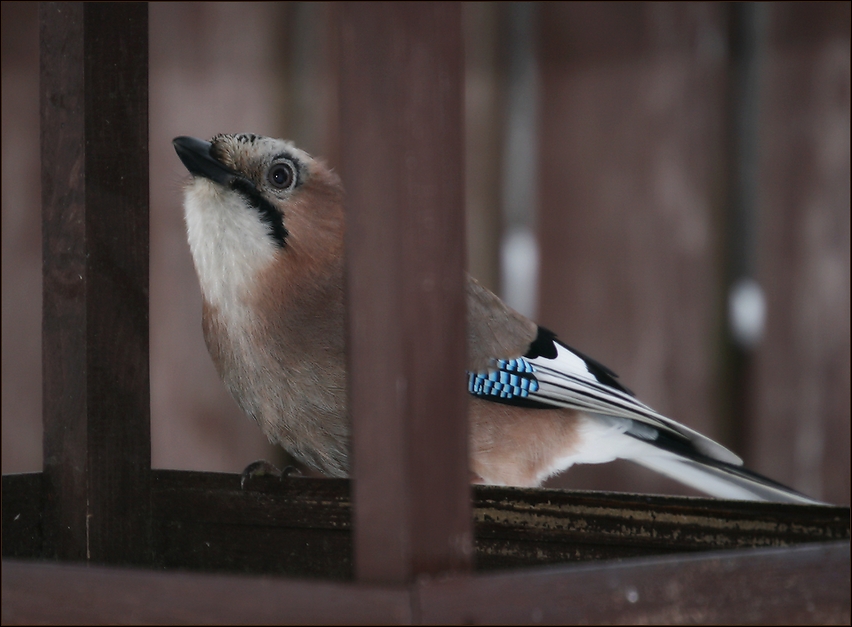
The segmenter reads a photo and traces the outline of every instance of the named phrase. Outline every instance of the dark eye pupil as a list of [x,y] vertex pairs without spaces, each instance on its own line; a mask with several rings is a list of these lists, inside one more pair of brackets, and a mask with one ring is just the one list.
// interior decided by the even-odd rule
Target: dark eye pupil
[[287,188],[293,183],[293,169],[288,165],[280,164],[273,167],[269,175],[270,182],[276,187],[281,188]]

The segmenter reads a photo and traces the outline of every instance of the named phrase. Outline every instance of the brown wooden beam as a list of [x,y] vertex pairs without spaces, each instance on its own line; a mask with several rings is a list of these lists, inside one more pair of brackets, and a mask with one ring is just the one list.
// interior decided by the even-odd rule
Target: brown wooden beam
[[848,624],[850,617],[850,552],[848,542],[794,548],[729,551],[677,557],[625,560],[621,562],[533,569],[502,574],[419,582],[416,594],[422,612],[418,618],[424,624],[730,624]]
[[356,573],[362,581],[407,582],[417,574],[470,568],[472,539],[467,443],[466,394],[461,374],[465,368],[465,308],[464,257],[461,10],[458,2],[391,3],[341,2],[341,171],[347,186],[348,328],[350,405],[353,425],[353,481]]
[[159,572],[113,568],[76,566],[4,560],[2,566],[2,621],[4,625],[41,623],[278,624],[398,623],[429,624],[496,624],[651,623],[655,624],[772,623],[848,623],[850,618],[850,551],[847,541],[784,549],[758,549],[581,565],[541,568],[472,577],[421,579],[412,586],[384,586],[287,580],[282,578]]
[[148,344],[148,16],[146,3],[42,3],[40,10],[41,135],[43,240],[43,420],[44,424],[45,532],[49,553],[62,559],[112,563],[144,563],[149,560],[150,520],[149,486],[150,446]]
[[[573,492],[480,486],[474,490],[475,568],[480,571],[715,550],[787,546],[849,539],[850,510],[846,507],[812,506],[594,492]],[[239,475],[158,470],[152,472],[153,566],[234,573],[273,574],[340,580],[352,580],[352,505],[348,480],[293,478],[284,482],[270,477],[255,478],[241,488]],[[3,557],[44,558],[41,528],[42,473],[3,476],[2,545]]]
[[2,564],[2,621],[3,625],[40,623],[59,624],[322,624],[410,624],[410,592],[403,588],[356,586],[351,584],[289,580],[281,578],[165,572],[4,560]]

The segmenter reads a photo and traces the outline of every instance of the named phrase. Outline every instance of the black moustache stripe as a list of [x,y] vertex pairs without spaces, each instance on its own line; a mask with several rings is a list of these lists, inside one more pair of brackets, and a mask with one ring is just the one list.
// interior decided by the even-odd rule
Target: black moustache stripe
[[263,197],[252,182],[243,177],[236,177],[231,184],[231,188],[245,198],[246,201],[257,211],[260,216],[261,220],[270,226],[273,239],[280,248],[286,248],[286,239],[290,235],[283,223],[283,215],[267,200]]

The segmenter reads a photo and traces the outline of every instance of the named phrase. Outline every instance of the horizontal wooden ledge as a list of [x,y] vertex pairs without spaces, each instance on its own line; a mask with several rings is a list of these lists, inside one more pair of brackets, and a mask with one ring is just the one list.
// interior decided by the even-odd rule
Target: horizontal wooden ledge
[[567,566],[547,567],[453,579],[422,581],[417,588],[418,619],[427,624],[557,624],[657,624],[710,623],[749,624],[850,623],[850,549],[848,541],[787,548],[733,550]]
[[95,624],[273,624],[410,623],[410,593],[405,589],[360,586],[331,582],[308,582],[261,576],[246,576],[154,571],[150,570],[2,560],[2,624],[60,623]]
[[[485,487],[473,487],[475,526],[476,568],[481,571],[607,559],[738,548],[782,546],[849,539],[850,513],[847,507],[795,505],[612,493]],[[238,475],[164,470],[153,470],[152,475],[152,566],[224,572],[261,573],[339,580],[352,578],[351,505],[347,480],[258,477],[241,489]],[[3,476],[3,557],[43,557],[49,555],[41,541],[41,474]]]
[[422,623],[431,624],[604,623],[850,623],[850,549],[846,541],[789,548],[752,549],[552,567],[439,579],[422,579],[407,587],[374,586],[350,583],[308,582],[276,577],[189,573],[4,560],[2,566],[2,624],[45,623],[257,624]]

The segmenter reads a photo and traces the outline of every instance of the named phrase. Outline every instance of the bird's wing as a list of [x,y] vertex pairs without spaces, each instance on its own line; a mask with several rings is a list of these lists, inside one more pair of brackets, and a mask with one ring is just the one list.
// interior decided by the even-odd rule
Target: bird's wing
[[741,459],[726,448],[694,430],[664,416],[637,400],[610,369],[558,340],[554,333],[534,323],[505,305],[492,293],[471,279],[468,285],[468,331],[469,353],[468,390],[473,396],[488,401],[531,408],[564,408],[577,410],[596,420],[607,441],[591,441],[585,459],[601,461],[622,457],[720,498],[760,500],[812,504],[819,503],[767,478],[743,468]]
[[623,457],[704,492],[722,498],[813,504],[819,503],[779,483],[743,468],[741,459],[726,448],[697,432],[658,413],[634,398],[631,392],[617,381],[617,375],[601,364],[557,340],[552,332],[539,326],[537,337],[523,356],[510,359],[494,359],[490,369],[468,373],[468,391],[480,399],[536,409],[559,407],[577,410],[598,417],[612,440],[603,446],[614,455],[602,455],[598,449],[591,458],[608,459]]
[[508,359],[524,355],[536,337],[538,325],[504,304],[499,298],[472,278],[468,276],[467,293],[468,327],[468,369],[472,371],[485,370],[491,368],[495,358]]
[[617,375],[606,367],[556,339],[553,333],[542,327],[538,327],[538,334],[524,355],[511,359],[493,359],[490,368],[468,373],[468,389],[471,394],[481,399],[531,407],[559,407],[630,420],[625,433],[641,440],[656,441],[662,432],[677,442],[688,443],[703,455],[733,465],[742,465],[742,460],[726,448],[695,431],[660,414],[636,399],[631,392],[617,381]]

